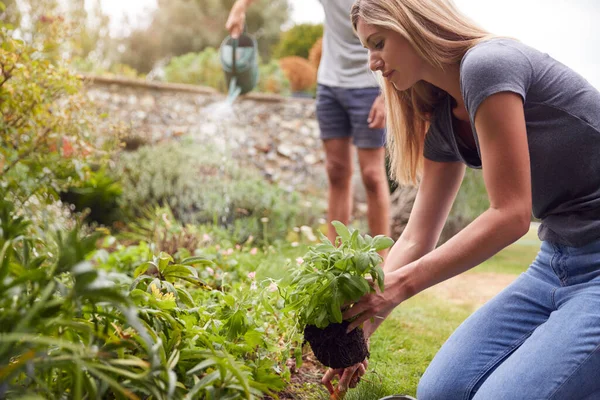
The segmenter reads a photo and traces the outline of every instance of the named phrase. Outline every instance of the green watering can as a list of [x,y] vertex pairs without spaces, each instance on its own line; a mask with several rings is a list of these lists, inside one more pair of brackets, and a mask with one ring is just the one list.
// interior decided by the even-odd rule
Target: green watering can
[[258,49],[256,40],[244,31],[237,40],[229,36],[224,39],[220,47],[220,59],[229,90],[228,99],[232,102],[238,95],[248,93],[257,85],[258,79]]

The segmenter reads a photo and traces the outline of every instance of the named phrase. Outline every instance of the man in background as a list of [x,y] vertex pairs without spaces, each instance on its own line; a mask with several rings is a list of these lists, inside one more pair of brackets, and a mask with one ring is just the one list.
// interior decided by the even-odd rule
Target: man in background
[[[389,220],[389,189],[385,166],[385,112],[383,99],[373,73],[368,69],[368,53],[354,33],[349,16],[354,0],[321,0],[325,15],[323,45],[317,80],[318,85],[316,111],[326,157],[326,168],[329,186],[328,207],[328,238],[334,243],[336,233],[330,222],[336,219],[348,225],[352,209],[353,148],[356,147],[362,180],[366,189],[368,222],[371,235],[390,235]],[[235,39],[244,29],[246,9],[255,0],[237,0],[232,8],[225,27]]]

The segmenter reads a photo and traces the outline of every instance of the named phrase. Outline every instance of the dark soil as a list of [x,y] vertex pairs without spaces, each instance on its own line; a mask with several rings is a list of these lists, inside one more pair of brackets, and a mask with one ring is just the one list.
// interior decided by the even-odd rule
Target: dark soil
[[304,336],[310,345],[316,358],[324,365],[335,369],[348,367],[363,361],[369,354],[368,348],[364,336],[362,329],[358,328],[347,334],[346,330],[349,324],[346,320],[339,324],[331,324],[325,328],[321,329],[311,325],[307,326],[304,331]]

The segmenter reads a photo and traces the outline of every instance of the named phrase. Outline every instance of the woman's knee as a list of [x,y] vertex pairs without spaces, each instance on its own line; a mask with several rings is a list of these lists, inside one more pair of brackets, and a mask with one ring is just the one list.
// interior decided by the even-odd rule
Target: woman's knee
[[448,365],[443,365],[443,361],[434,359],[423,375],[419,382],[417,390],[417,398],[420,400],[461,400],[469,398],[469,385],[461,371]]

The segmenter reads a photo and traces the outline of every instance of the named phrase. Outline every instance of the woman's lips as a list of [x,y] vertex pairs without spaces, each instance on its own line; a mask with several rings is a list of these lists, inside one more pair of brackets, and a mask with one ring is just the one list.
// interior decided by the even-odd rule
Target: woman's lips
[[385,72],[383,75],[384,78],[389,79],[393,75],[395,71],[393,70],[391,71]]

